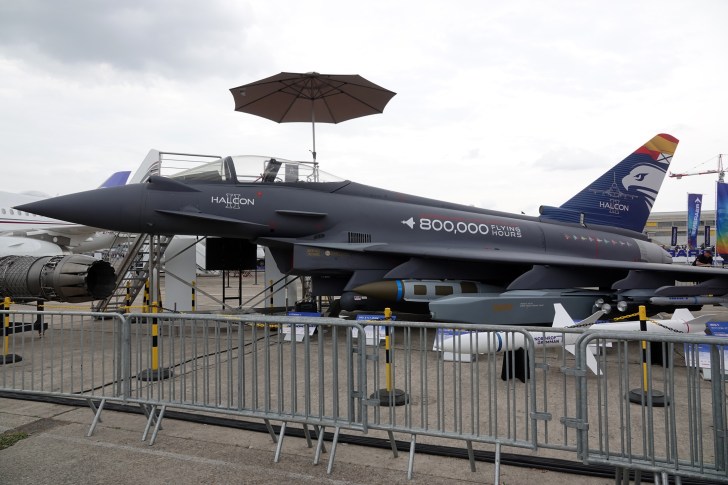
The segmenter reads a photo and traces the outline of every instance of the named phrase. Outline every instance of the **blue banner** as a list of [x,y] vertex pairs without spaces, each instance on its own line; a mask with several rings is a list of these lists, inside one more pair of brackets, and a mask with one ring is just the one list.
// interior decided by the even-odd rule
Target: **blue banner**
[[670,245],[674,247],[675,246],[677,245],[678,231],[678,230],[677,226],[672,226],[671,231],[671,241]]
[[697,236],[700,223],[700,217],[702,201],[702,194],[688,194],[688,209],[687,232],[687,244],[689,249],[694,249],[698,247],[697,240]]
[[716,246],[716,252],[721,255],[724,259],[728,259],[728,184],[718,182],[716,188],[716,238],[715,242]]

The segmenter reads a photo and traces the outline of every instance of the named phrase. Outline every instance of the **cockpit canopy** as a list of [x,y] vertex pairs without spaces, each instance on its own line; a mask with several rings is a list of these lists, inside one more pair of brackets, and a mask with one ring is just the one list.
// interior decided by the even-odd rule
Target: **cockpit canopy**
[[262,156],[229,156],[217,159],[191,168],[177,169],[166,167],[167,173],[159,174],[167,177],[187,182],[261,183],[271,183],[284,182],[288,183],[303,182],[341,182],[343,179],[319,170],[318,164],[312,162],[292,161],[284,159]]

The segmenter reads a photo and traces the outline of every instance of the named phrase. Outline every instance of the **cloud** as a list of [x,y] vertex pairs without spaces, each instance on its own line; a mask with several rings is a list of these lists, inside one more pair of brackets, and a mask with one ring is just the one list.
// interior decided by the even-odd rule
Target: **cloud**
[[[577,147],[572,147],[562,146],[547,151],[530,165],[531,167],[546,171],[561,171],[590,170],[596,168],[605,168],[609,166],[610,161],[604,157],[593,153],[588,150]],[[611,164],[616,164],[619,160],[613,160]]]
[[205,76],[227,63],[234,63],[233,54],[243,57],[246,53],[246,38],[256,19],[245,3],[232,3],[215,0],[206,1],[203,8],[194,0],[132,0],[121,2],[71,0],[60,2],[44,0],[25,0],[21,2],[3,2],[0,6],[0,54],[12,58],[20,57],[45,65],[47,69],[93,65],[106,65],[118,71],[141,72],[152,72],[169,75],[183,73]]
[[[728,71],[728,59],[721,50],[728,38],[721,23],[728,13],[728,3],[708,0],[689,10],[676,0],[596,3],[573,0],[496,2],[464,1],[447,7],[440,2],[374,0],[341,8],[335,1],[131,0],[126,2],[27,0],[0,2],[0,140],[6,190],[36,189],[51,193],[79,191],[98,184],[113,170],[134,169],[150,148],[191,153],[241,154],[252,153],[310,160],[311,128],[304,123],[281,124],[234,112],[229,88],[282,72],[357,73],[397,93],[382,114],[316,128],[318,154],[322,169],[353,180],[424,196],[531,213],[542,203],[558,205],[656,133],[670,133],[682,140],[672,165],[675,172],[727,150],[722,118],[728,103],[728,92],[722,85]],[[682,208],[685,191],[706,192],[713,188],[703,176],[665,181],[655,209]]]

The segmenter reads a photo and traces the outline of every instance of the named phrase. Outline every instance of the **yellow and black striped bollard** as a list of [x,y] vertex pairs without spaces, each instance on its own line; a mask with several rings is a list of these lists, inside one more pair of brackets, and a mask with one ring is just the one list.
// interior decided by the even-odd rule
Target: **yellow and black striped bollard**
[[139,380],[148,381],[153,381],[166,379],[172,376],[174,372],[169,368],[159,368],[159,324],[157,315],[158,311],[158,304],[155,300],[151,306],[152,312],[153,314],[151,326],[151,368],[145,370],[139,373],[138,378]]
[[[630,402],[638,404],[650,405],[654,407],[663,407],[669,402],[664,393],[650,388],[651,387],[648,379],[649,373],[649,368],[647,350],[647,341],[642,339],[641,344],[642,385],[639,389],[633,389],[629,391],[629,398]],[[647,322],[646,307],[642,305],[639,308],[640,332],[647,332]]]
[[143,303],[143,307],[142,312],[144,313],[148,313],[149,311],[150,297],[150,282],[148,278],[145,282],[144,293]]
[[386,308],[384,312],[385,328],[385,388],[377,391],[370,396],[371,399],[378,399],[380,406],[400,406],[408,403],[409,400],[407,395],[402,389],[393,389],[393,373],[394,371],[392,359],[391,328],[389,324],[391,320],[392,313],[390,308]]
[[132,303],[131,298],[131,282],[127,280],[126,284],[125,305],[125,313],[131,313],[131,307]]
[[[18,355],[9,353],[9,344],[11,331],[10,330],[10,315],[7,313],[3,315],[3,353],[0,357],[0,365],[9,364],[22,361],[22,357]],[[11,303],[10,297],[5,297],[3,302],[2,309],[6,311],[9,311]]]

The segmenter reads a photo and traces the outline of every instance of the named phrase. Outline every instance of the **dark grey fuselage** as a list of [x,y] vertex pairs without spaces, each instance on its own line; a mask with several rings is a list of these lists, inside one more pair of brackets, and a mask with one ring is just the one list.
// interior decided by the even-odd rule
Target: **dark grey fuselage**
[[[593,288],[611,292],[663,286],[680,278],[684,271],[670,264],[669,254],[637,233],[626,230],[550,222],[533,217],[502,213],[408,195],[349,182],[267,182],[245,183],[180,181],[156,176],[147,183],[89,191],[30,204],[20,209],[72,222],[119,231],[164,234],[182,234],[245,238],[270,248],[281,272],[313,276],[315,295],[350,295],[355,288],[372,281],[400,279],[476,280],[509,290]],[[696,282],[712,279],[711,269],[689,277]],[[635,280],[637,273],[650,273],[658,276]],[[548,322],[552,312],[534,319]]]

